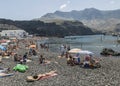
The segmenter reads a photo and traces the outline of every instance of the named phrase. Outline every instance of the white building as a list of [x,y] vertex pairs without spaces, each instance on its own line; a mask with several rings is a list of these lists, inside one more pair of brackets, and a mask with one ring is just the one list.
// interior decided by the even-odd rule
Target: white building
[[0,32],[0,35],[3,36],[16,37],[23,37],[28,35],[28,33],[26,31],[22,30],[2,30],[2,32]]

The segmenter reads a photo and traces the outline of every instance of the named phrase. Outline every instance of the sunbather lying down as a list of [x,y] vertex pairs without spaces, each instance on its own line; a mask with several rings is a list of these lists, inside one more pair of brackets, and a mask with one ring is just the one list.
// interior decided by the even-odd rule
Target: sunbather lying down
[[8,73],[10,74],[6,73],[0,73],[0,78],[1,78],[14,75],[14,73]]
[[52,62],[48,60],[43,61],[45,62],[41,62],[38,64],[50,64]]
[[52,61],[45,60],[45,64],[50,64],[51,62]]
[[37,75],[33,76],[27,76],[27,81],[30,82],[31,82],[44,79],[52,77],[58,75],[56,72],[57,72],[56,69],[55,71],[51,71],[47,73]]
[[65,56],[58,56],[58,58],[65,58]]

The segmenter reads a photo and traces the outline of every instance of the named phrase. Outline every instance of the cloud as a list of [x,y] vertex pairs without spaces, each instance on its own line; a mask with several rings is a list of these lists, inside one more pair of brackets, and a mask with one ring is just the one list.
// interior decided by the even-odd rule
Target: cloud
[[60,8],[61,10],[67,7],[67,4],[64,4],[60,6]]
[[115,1],[110,1],[110,4],[115,4]]
[[63,3],[60,7],[60,10],[62,10],[68,6],[69,3],[70,5],[70,1],[68,0],[64,5]]

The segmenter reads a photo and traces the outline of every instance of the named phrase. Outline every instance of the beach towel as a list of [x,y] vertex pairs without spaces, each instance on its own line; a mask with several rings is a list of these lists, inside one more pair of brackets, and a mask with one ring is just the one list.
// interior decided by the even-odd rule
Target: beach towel
[[21,64],[17,64],[13,69],[13,70],[21,72],[25,72],[29,67],[25,65]]
[[37,78],[34,78],[34,76],[27,76],[27,79],[25,79],[29,82],[33,82],[34,81],[46,79],[54,76],[58,75],[55,71],[51,71],[51,72],[43,74],[41,74],[37,75]]
[[4,73],[0,73],[0,78],[11,76],[15,75],[13,74],[15,73],[8,73],[10,74]]

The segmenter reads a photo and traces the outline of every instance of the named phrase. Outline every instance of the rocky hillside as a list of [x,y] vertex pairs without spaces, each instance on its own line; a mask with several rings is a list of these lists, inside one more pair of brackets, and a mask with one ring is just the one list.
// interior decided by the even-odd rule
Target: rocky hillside
[[34,20],[41,20],[47,22],[52,22],[57,19],[58,21],[59,19],[66,20],[77,20],[82,22],[86,25],[99,31],[107,32],[111,31],[115,31],[114,29],[116,25],[116,24],[120,23],[120,10],[112,10],[104,11],[93,8],[88,8],[90,9],[86,9],[79,11],[74,10],[70,12],[65,12],[57,11],[53,13],[49,13],[45,15],[40,18]]
[[60,24],[59,25],[55,23],[45,23],[41,21],[17,21],[2,19],[0,19],[0,30],[7,29],[23,29],[28,32],[32,34],[36,34],[42,36],[53,36],[62,37],[72,35],[88,35],[95,34],[91,29],[91,28],[85,26],[82,22],[76,21],[66,21],[60,22]]

